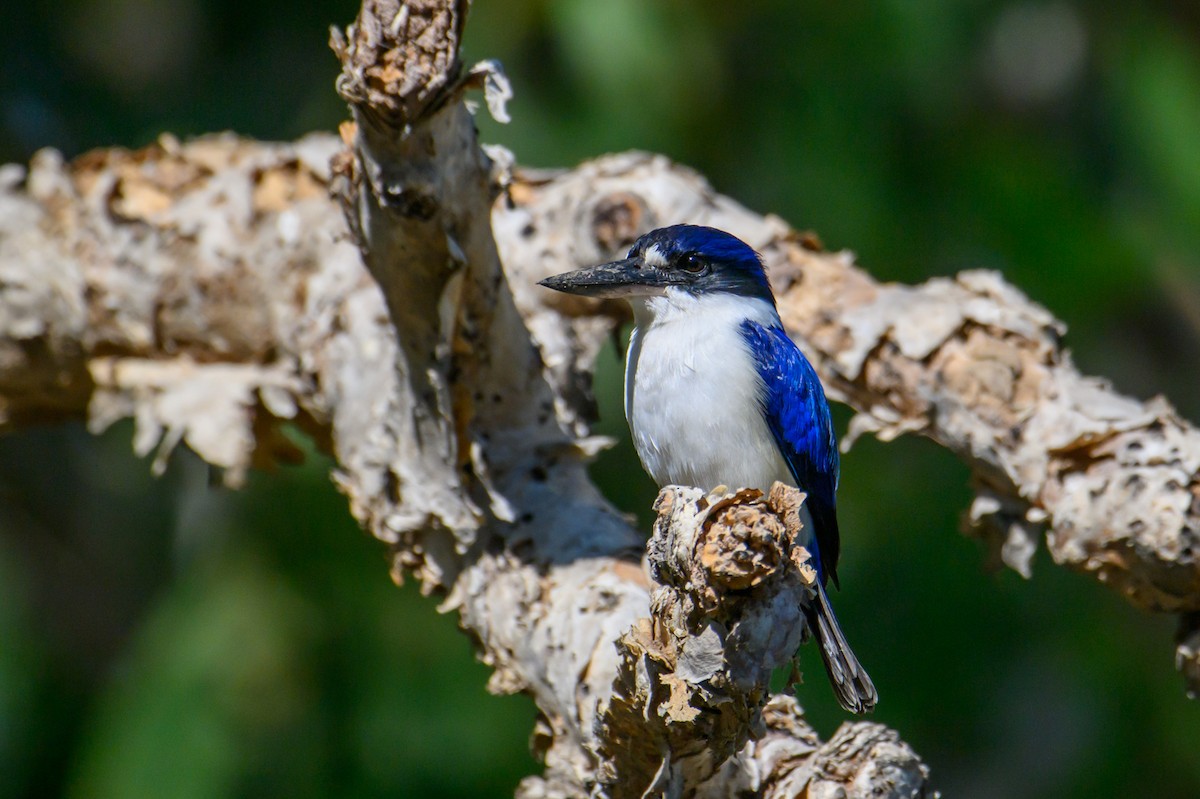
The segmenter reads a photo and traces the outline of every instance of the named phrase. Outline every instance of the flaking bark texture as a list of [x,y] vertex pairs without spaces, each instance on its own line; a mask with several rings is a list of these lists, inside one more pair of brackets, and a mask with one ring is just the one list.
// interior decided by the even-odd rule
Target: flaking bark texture
[[909,746],[901,741],[895,732],[879,724],[861,721],[843,724],[829,741],[822,743],[808,724],[793,697],[774,694],[761,712],[765,730],[761,736],[749,742],[743,751],[723,764],[719,772],[699,789],[696,795],[698,799],[750,796],[778,799],[809,797],[813,799],[871,799],[882,797],[913,799],[938,796],[927,788],[928,770]]
[[341,403],[330,402],[345,378],[340,350],[352,339],[367,347],[388,348],[379,330],[355,326],[355,320],[378,326],[383,310],[340,221],[330,219],[328,162],[337,144],[324,135],[274,147],[217,135],[184,146],[169,136],[141,151],[108,150],[89,153],[68,166],[52,151],[39,152],[27,169],[6,166],[0,200],[0,430],[57,418],[86,417],[90,429],[98,433],[120,418],[135,418],[134,448],[140,456],[155,452],[154,468],[161,471],[172,448],[182,441],[225,474],[226,482],[236,485],[250,466],[295,458],[299,452],[277,432],[280,420],[296,422],[327,443],[331,413],[353,413],[359,387]]
[[639,797],[648,791],[653,795],[689,795],[729,757],[742,748],[751,734],[763,732],[761,713],[772,669],[788,663],[800,644],[805,627],[801,609],[816,578],[807,553],[796,543],[801,527],[798,514],[804,495],[778,484],[767,501],[757,489],[705,495],[698,489],[671,487],[661,493],[655,507],[659,515],[647,552],[650,571],[657,585],[650,598],[651,617],[642,619],[617,642],[622,657],[614,697],[600,720],[603,761],[599,777],[615,797]]
[[[1200,434],[1160,396],[1143,403],[1117,393],[1105,380],[1079,374],[1062,344],[1066,326],[993,272],[970,271],[912,286],[879,283],[856,266],[850,252],[825,253],[814,236],[796,232],[775,216],[760,216],[713,192],[701,177],[656,155],[632,153],[608,156],[557,175],[516,176],[509,192],[513,207],[498,207],[494,223],[506,264],[533,263],[536,278],[550,275],[564,261],[590,263],[611,257],[647,228],[683,221],[726,229],[747,241],[764,255],[785,325],[812,358],[830,394],[857,409],[845,446],[867,431],[886,441],[909,431],[926,435],[956,453],[972,470],[977,495],[963,522],[989,545],[994,558],[1027,576],[1041,530],[1054,561],[1097,578],[1144,610],[1194,613],[1200,606]],[[571,331],[580,340],[549,362],[552,368],[569,368],[573,354],[588,352],[587,338],[599,318],[618,324],[628,313],[618,305],[559,295],[545,301],[572,320]],[[1180,645],[1176,658],[1194,692],[1200,667],[1194,646]]]
[[925,795],[928,772],[915,753],[885,726],[863,722],[843,726],[829,743],[822,746],[791,697],[769,697],[771,671],[791,662],[806,631],[802,605],[813,600],[817,576],[801,541],[803,493],[776,482],[768,496],[750,489],[731,492],[720,486],[708,495],[695,488],[667,487],[655,503],[658,516],[646,555],[656,585],[650,597],[650,617],[641,619],[616,642],[621,656],[613,697],[600,717],[600,784],[615,799],[646,796],[789,796],[912,797]]
[[811,342],[835,388],[860,411],[851,433],[873,432],[886,440],[907,430],[925,433],[963,457],[972,467],[977,495],[967,517],[968,528],[985,538],[999,559],[1027,577],[1041,530],[1054,561],[1094,576],[1146,610],[1193,611],[1200,607],[1200,434],[1160,396],[1143,403],[1118,394],[1106,381],[1078,374],[1061,342],[1066,326],[990,271],[970,271],[917,286],[880,285],[855,268],[840,269],[838,279],[829,273],[829,261],[787,251],[775,278],[790,286],[780,306],[786,322]]
[[[338,89],[350,104],[355,124],[342,130],[351,150],[338,160],[334,185],[367,267],[382,289],[399,345],[393,364],[400,402],[382,420],[392,437],[387,451],[386,493],[363,492],[357,482],[343,482],[370,530],[392,536],[400,569],[417,571],[425,589],[448,592],[445,607],[459,609],[464,626],[479,640],[485,661],[496,669],[489,687],[497,691],[529,691],[544,716],[534,743],[547,765],[547,780],[574,793],[595,782],[593,717],[610,692],[617,656],[610,643],[644,611],[647,585],[635,566],[617,558],[637,551],[638,537],[593,489],[583,469],[588,448],[566,432],[556,413],[557,395],[508,288],[491,232],[492,164],[476,142],[473,122],[459,94],[474,80],[460,81],[456,40],[446,53],[422,39],[430,30],[461,31],[466,3],[424,3],[426,25],[413,27],[413,5],[384,1],[367,3],[344,39],[335,33],[334,48],[344,63]],[[562,535],[571,528],[588,532],[578,536]]]
[[[665,776],[647,795],[691,796],[700,782],[743,746],[765,698],[770,666],[791,656],[800,639],[799,595],[769,591],[755,620],[731,628],[747,640],[731,648],[729,662],[746,695],[738,704],[712,702],[692,711],[693,725],[682,723],[686,702],[703,703],[677,684],[667,737],[661,720],[632,715],[621,725],[607,724],[619,659],[629,652],[613,645],[625,630],[662,625],[669,611],[651,606],[652,622],[637,619],[646,614],[648,582],[636,564],[637,538],[587,483],[582,467],[584,416],[561,386],[579,384],[576,369],[543,372],[542,353],[564,338],[561,319],[541,317],[546,349],[536,348],[504,276],[491,231],[493,165],[475,142],[473,124],[457,94],[465,87],[454,59],[427,58],[427,48],[404,42],[407,5],[369,3],[346,35],[332,38],[345,70],[337,83],[355,118],[342,132],[351,150],[336,161],[334,185],[369,270],[381,286],[399,345],[394,357],[403,402],[387,414],[394,439],[388,497],[362,497],[357,504],[377,503],[359,517],[374,530],[383,514],[401,567],[418,571],[428,589],[448,590],[447,607],[457,607],[495,670],[492,689],[530,691],[544,714],[533,743],[548,765],[546,777],[525,781],[523,794],[551,790],[570,795],[583,791],[644,794],[653,776],[638,769],[646,753],[666,752],[654,765]],[[677,643],[685,654],[683,672],[650,676],[653,691],[669,677],[709,680],[685,669],[703,648],[711,649],[712,634],[679,630]],[[785,607],[791,646],[767,655],[749,630],[772,639]],[[463,6],[451,4],[432,15],[445,29],[460,30]],[[407,76],[435,67],[427,88]],[[486,65],[471,75],[488,74],[493,95],[500,78]],[[356,498],[357,485],[343,480],[344,489]],[[391,97],[412,90],[419,98]],[[391,503],[407,510],[402,520]]]
[[[564,434],[559,444],[524,455],[528,468],[511,479],[527,483],[517,521],[488,526],[502,535],[498,552],[460,554],[440,536],[405,544],[394,531],[418,528],[388,464],[416,456],[396,443],[397,408],[404,390],[392,367],[398,350],[383,299],[328,196],[328,161],[341,145],[331,137],[314,136],[289,145],[264,145],[219,135],[181,144],[168,137],[141,152],[99,151],[66,165],[52,152],[41,153],[26,169],[10,165],[0,172],[0,397],[5,430],[52,418],[85,416],[96,431],[125,415],[136,419],[135,447],[163,464],[172,446],[183,441],[234,481],[247,467],[296,456],[277,428],[282,421],[297,422],[333,452],[356,518],[397,549],[398,568],[415,567],[427,590],[451,590],[465,624],[480,640],[485,659],[496,667],[494,690],[530,690],[544,711],[535,740],[550,764],[546,777],[526,784],[529,795],[573,795],[595,767],[596,742],[590,731],[620,663],[613,643],[649,614],[649,582],[635,560],[611,555],[640,551],[638,536],[596,494],[580,466],[596,444]],[[492,213],[512,295],[540,344],[553,397],[551,412],[573,434],[582,429],[586,391],[575,367],[597,349],[621,311],[589,304],[566,304],[531,287],[538,278],[608,256],[646,227],[664,222],[647,204],[653,200],[739,232],[774,255],[764,242],[778,241],[795,265],[772,258],[789,322],[798,314],[790,299],[806,291],[835,297],[852,284],[874,287],[845,254],[816,253],[777,219],[757,217],[710,191],[697,176],[658,157],[634,154],[607,158],[555,175],[513,176]],[[1194,612],[1180,628],[1179,665],[1195,686],[1198,673]],[[757,753],[772,751],[770,722],[765,739],[745,745]],[[914,403],[897,381],[888,404]],[[833,345],[815,351],[820,369],[829,370]],[[1010,289],[991,300],[1000,304],[1019,296]],[[520,441],[520,431],[508,431],[506,442]],[[1145,568],[1135,556],[1127,568]]]
[[[126,416],[136,420],[134,447],[162,469],[172,448],[183,442],[237,483],[247,468],[298,456],[279,426],[296,423],[335,455],[337,482],[363,526],[393,548],[397,577],[410,571],[455,610],[494,670],[493,691],[529,691],[542,711],[534,739],[547,773],[522,783],[523,796],[576,796],[615,789],[624,773],[673,794],[916,796],[926,791],[924,766],[893,732],[867,722],[847,726],[821,745],[791,700],[766,697],[762,675],[796,642],[796,599],[805,573],[778,505],[743,494],[714,502],[682,489],[668,495],[650,558],[658,584],[642,570],[640,536],[596,493],[583,467],[600,442],[587,437],[591,359],[626,309],[538,291],[539,278],[610,257],[655,225],[687,220],[729,229],[761,250],[769,261],[788,329],[803,339],[828,385],[860,411],[855,431],[923,431],[970,463],[982,488],[974,516],[1002,531],[995,544],[1017,567],[1026,561],[1033,523],[1046,522],[1055,558],[1107,580],[1141,607],[1187,611],[1176,654],[1194,686],[1197,679],[1197,434],[1162,402],[1139,404],[1074,371],[1059,345],[1062,325],[989,272],[910,287],[879,285],[855,267],[848,253],[824,254],[776,218],[754,215],[663,158],[635,153],[604,158],[563,173],[513,173],[502,151],[481,152],[460,93],[481,85],[497,113],[507,88],[493,64],[463,72],[457,61],[463,3],[369,3],[351,31],[333,36],[344,70],[338,85],[356,115],[340,142],[324,135],[272,146],[217,135],[182,144],[168,137],[143,151],[96,151],[69,165],[45,151],[27,167],[0,167],[0,429],[80,415],[97,431]],[[717,736],[711,753],[696,745],[700,733]]]

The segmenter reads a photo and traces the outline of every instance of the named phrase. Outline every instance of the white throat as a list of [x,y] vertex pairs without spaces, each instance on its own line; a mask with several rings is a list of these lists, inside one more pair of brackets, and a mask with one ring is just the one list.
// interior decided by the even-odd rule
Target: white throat
[[683,484],[709,489],[719,484],[768,490],[773,480],[793,481],[760,410],[764,386],[740,327],[747,319],[769,327],[781,324],[775,308],[766,300],[721,293],[698,296],[670,287],[663,295],[631,299],[636,325],[628,349],[625,377],[625,410],[636,450],[645,468],[660,485]]

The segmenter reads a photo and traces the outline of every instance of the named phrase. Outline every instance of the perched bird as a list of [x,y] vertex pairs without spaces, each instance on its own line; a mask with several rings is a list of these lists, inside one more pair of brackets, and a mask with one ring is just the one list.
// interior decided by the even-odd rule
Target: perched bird
[[804,529],[811,531],[808,543],[818,575],[815,603],[804,609],[839,701],[845,709],[858,714],[872,710],[877,701],[877,691],[843,636],[823,586],[829,579],[837,586],[836,568],[840,549],[835,495],[839,471],[839,457],[826,396],[813,367],[784,331],[761,259],[750,246],[730,234],[710,227],[679,225],[654,230],[638,239],[625,259],[547,278],[540,285],[566,293],[603,298],[624,298],[631,303],[636,324],[626,355],[624,405],[635,448],[645,469],[659,485],[678,484],[709,489],[719,485],[768,489],[777,479],[806,491]]

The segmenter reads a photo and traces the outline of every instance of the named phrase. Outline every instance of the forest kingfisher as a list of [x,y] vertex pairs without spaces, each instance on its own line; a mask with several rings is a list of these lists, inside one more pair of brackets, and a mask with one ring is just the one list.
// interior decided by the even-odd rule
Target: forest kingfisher
[[838,585],[836,569],[840,549],[835,496],[839,472],[838,450],[825,392],[811,364],[784,331],[760,256],[747,244],[728,233],[710,227],[678,225],[653,230],[636,241],[624,259],[546,278],[540,284],[559,291],[596,298],[624,298],[632,305],[635,323],[626,356],[624,406],[634,445],[644,468],[660,486],[678,484],[710,489],[719,485],[768,489],[777,479],[807,492],[802,519],[818,575],[815,601],[804,610],[839,702],[848,711],[861,714],[875,708],[877,690],[845,640],[824,589],[826,580]]

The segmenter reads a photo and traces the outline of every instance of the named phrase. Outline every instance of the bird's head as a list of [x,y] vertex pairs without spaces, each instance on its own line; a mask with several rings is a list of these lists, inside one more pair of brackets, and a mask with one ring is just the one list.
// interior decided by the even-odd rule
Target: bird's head
[[599,298],[623,298],[632,300],[660,296],[676,291],[698,296],[723,293],[765,300],[773,305],[774,301],[761,259],[751,247],[733,235],[714,228],[691,225],[675,225],[654,230],[644,235],[635,242],[624,259],[553,276],[540,281],[540,285],[567,293]]

